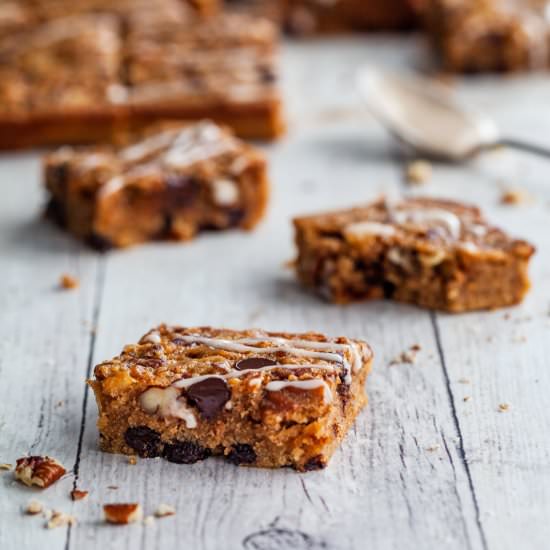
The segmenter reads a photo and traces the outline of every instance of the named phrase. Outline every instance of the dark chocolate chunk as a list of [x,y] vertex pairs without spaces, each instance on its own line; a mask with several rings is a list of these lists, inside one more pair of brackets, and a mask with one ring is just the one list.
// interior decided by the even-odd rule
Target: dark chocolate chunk
[[228,461],[236,465],[247,464],[251,464],[255,463],[257,457],[255,452],[252,446],[248,444],[240,444],[240,443],[232,446],[230,453],[226,457]]
[[197,200],[201,186],[199,181],[192,177],[184,175],[170,175],[165,179],[166,191],[166,209],[170,212],[182,208],[190,206]]
[[252,357],[240,360],[235,366],[235,369],[240,370],[257,369],[261,368],[265,366],[270,366],[275,365],[278,363],[271,359],[263,357]]
[[95,249],[100,252],[105,252],[113,248],[112,242],[105,238],[97,234],[93,233],[87,238],[86,242],[89,246]]
[[56,199],[52,197],[48,202],[46,206],[45,212],[45,216],[59,226],[63,228],[65,227],[67,222],[66,219],[67,218],[65,209],[61,202]]
[[157,432],[145,426],[139,426],[137,427],[132,427],[127,429],[124,436],[125,441],[131,448],[137,452],[140,457],[149,458],[160,456],[160,447],[161,443],[160,436]]
[[220,378],[210,377],[187,387],[187,399],[198,408],[204,418],[210,420],[214,418],[224,406],[226,402],[230,399],[231,393],[226,381]]
[[311,458],[304,464],[303,471],[311,471],[325,468],[327,464],[325,459],[322,455],[318,455]]
[[245,211],[241,208],[231,208],[226,211],[227,215],[228,225],[230,227],[236,227],[240,225],[245,216]]
[[166,444],[163,451],[163,457],[170,462],[181,464],[191,464],[208,458],[211,454],[210,449],[201,446],[191,441],[183,441],[179,442],[176,442],[172,444]]

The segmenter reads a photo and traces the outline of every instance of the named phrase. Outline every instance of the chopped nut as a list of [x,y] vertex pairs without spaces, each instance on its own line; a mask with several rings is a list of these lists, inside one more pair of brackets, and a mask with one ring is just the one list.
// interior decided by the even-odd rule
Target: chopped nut
[[51,529],[61,527],[67,525],[74,525],[76,522],[76,518],[68,514],[58,511],[53,511],[51,518],[46,524],[45,526],[47,529]]
[[12,469],[12,464],[6,463],[0,463],[0,470],[3,470],[8,471]]
[[532,202],[532,198],[526,190],[520,189],[511,189],[505,190],[501,196],[500,200],[502,204],[511,205],[517,205]]
[[73,289],[78,288],[79,284],[79,280],[76,278],[68,274],[63,274],[60,279],[60,286],[62,289],[69,290]]
[[106,487],[109,489],[112,490],[118,490],[119,487],[115,485],[110,485]]
[[416,160],[410,163],[409,163],[406,169],[405,176],[408,183],[415,185],[419,185],[425,183],[431,179],[432,175],[432,165],[428,161],[422,160]]
[[464,396],[463,399],[464,402],[470,401],[473,398],[470,396]]
[[416,363],[417,355],[422,348],[417,344],[413,344],[408,350],[402,352],[392,360],[389,364],[389,366],[400,364],[412,364]]
[[464,384],[469,384],[472,382],[467,378],[460,378],[458,381],[459,383]]
[[128,457],[128,463],[131,465],[136,465],[137,463],[137,457],[132,455]]
[[435,444],[425,449],[429,452],[434,452],[439,450],[440,449],[440,445],[439,444]]
[[150,526],[154,525],[155,521],[155,520],[154,516],[150,515],[149,515],[144,518],[143,522],[146,526]]
[[155,512],[155,516],[158,517],[164,517],[168,516],[175,515],[176,511],[174,507],[167,504],[160,504]]
[[499,413],[500,412],[508,412],[510,409],[510,405],[507,403],[500,403],[498,406]]
[[42,503],[37,500],[33,499],[28,502],[28,503],[25,509],[25,513],[29,515],[35,515],[40,513],[43,511],[43,507]]
[[82,500],[88,497],[89,492],[81,490],[73,489],[70,494],[73,501],[77,501]]
[[36,486],[42,488],[46,488],[50,486],[64,475],[67,471],[59,462],[52,458],[47,456],[31,456],[18,459],[15,471],[15,478],[21,482],[28,486]]
[[127,524],[139,521],[142,517],[142,510],[140,505],[136,503],[115,503],[113,504],[107,504],[103,506],[106,521],[115,524]]

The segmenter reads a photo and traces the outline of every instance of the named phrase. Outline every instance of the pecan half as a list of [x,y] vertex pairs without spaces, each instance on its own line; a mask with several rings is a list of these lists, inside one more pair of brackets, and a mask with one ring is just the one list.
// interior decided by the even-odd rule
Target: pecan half
[[15,473],[15,478],[19,481],[28,486],[36,486],[43,489],[50,486],[63,476],[66,472],[65,468],[56,460],[47,456],[31,456],[18,459],[16,464]]

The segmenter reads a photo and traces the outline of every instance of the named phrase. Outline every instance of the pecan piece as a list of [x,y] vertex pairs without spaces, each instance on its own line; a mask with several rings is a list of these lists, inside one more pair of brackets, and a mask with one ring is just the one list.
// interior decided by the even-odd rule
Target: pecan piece
[[63,476],[66,472],[65,468],[56,460],[47,456],[32,456],[21,458],[17,460],[15,471],[15,478],[19,481],[28,486],[36,486],[43,489],[50,486]]
[[113,524],[129,524],[140,520],[142,516],[142,510],[140,505],[136,503],[114,503],[112,504],[107,504],[103,506],[106,521]]

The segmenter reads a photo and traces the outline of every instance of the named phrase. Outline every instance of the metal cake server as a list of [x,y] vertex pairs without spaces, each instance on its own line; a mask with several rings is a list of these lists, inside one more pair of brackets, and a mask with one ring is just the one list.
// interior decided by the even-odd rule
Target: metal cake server
[[485,115],[469,111],[452,98],[446,89],[434,82],[425,78],[409,76],[405,77],[383,73],[373,68],[361,68],[357,74],[357,86],[370,111],[393,135],[423,155],[444,160],[459,161],[466,159],[482,151],[500,146],[507,146],[550,158],[550,149],[501,136],[499,129],[495,121]]

